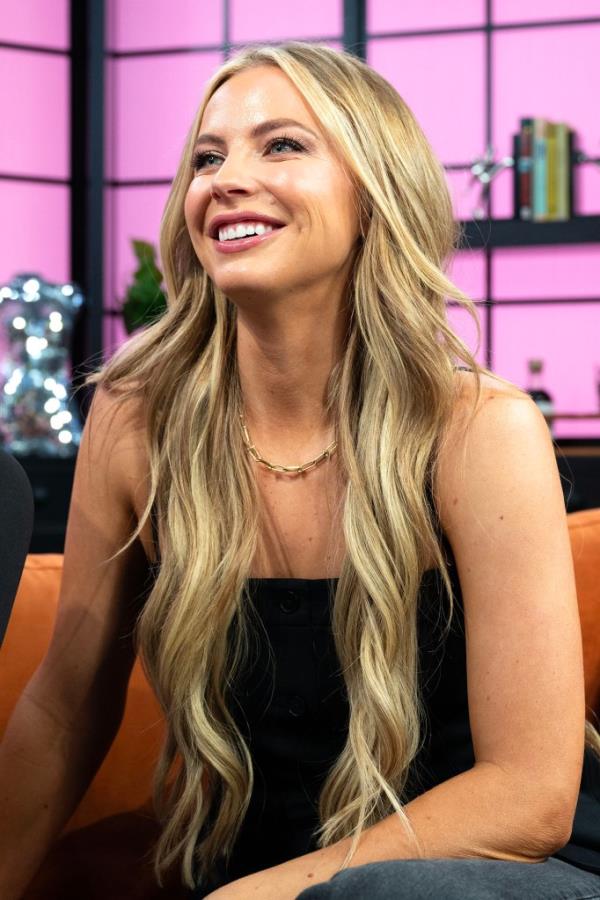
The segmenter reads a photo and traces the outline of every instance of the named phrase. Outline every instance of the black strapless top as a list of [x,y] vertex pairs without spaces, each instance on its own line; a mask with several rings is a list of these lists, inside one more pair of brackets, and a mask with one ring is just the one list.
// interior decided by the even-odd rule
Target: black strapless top
[[[222,864],[213,887],[317,849],[312,833],[318,824],[317,798],[328,771],[343,748],[348,722],[348,704],[330,625],[330,591],[334,590],[337,579],[249,579],[248,586],[253,605],[264,625],[272,651],[272,662],[263,636],[257,641],[243,673],[236,680],[231,712],[247,741],[253,758],[256,780],[251,804],[241,830],[228,871]],[[418,609],[419,675],[428,722],[425,744],[411,765],[404,803],[475,764],[469,723],[463,610],[459,583],[450,546],[444,538],[456,598],[451,628],[442,642],[450,604],[437,568],[424,572]],[[570,842],[553,856],[600,875],[600,761],[586,748],[580,795]]]

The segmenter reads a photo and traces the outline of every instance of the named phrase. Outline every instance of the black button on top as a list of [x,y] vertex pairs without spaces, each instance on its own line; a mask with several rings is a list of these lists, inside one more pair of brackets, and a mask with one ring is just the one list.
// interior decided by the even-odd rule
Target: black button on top
[[307,704],[303,697],[295,695],[290,698],[288,710],[290,716],[297,717],[302,716],[306,711]]
[[289,591],[281,599],[279,605],[282,612],[287,613],[292,613],[296,612],[299,606],[299,600],[295,592]]

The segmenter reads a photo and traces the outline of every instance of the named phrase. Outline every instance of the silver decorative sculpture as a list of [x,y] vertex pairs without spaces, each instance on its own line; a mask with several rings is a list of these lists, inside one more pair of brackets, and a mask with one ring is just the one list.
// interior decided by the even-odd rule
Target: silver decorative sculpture
[[505,157],[498,161],[494,160],[494,148],[488,144],[484,156],[474,160],[470,167],[471,177],[467,190],[471,189],[476,182],[480,186],[480,197],[478,205],[473,208],[472,213],[473,219],[483,219],[488,217],[490,185],[493,179],[504,169],[514,167],[515,162],[512,156]]
[[11,454],[24,456],[31,455],[58,457],[74,457],[80,444],[82,428],[77,408],[70,393],[71,375],[70,346],[74,320],[85,299],[76,285],[48,283],[38,274],[20,273],[9,284],[0,286],[0,339],[4,345],[0,358],[0,442]]

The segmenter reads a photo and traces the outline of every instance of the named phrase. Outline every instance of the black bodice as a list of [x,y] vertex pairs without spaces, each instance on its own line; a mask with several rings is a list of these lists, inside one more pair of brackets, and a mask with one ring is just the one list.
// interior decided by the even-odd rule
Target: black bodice
[[[252,606],[264,627],[252,628],[255,639],[248,662],[235,681],[230,708],[250,747],[256,780],[251,804],[240,833],[229,870],[221,866],[215,886],[317,849],[313,833],[318,824],[317,801],[321,785],[344,744],[348,720],[348,703],[333,640],[330,616],[336,579],[250,579],[248,585]],[[465,634],[461,592],[451,547],[443,536],[455,598],[451,627],[444,638],[450,604],[438,569],[425,571],[420,588],[417,619],[419,646],[419,681],[427,717],[424,745],[410,767],[404,803],[470,767],[475,763],[469,723]],[[571,841],[554,856],[600,874],[600,764],[590,750],[586,752],[581,792]]]

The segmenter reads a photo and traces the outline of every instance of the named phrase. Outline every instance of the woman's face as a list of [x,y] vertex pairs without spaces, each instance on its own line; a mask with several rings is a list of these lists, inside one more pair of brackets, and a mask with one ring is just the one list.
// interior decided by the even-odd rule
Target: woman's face
[[[215,284],[235,303],[250,308],[258,302],[281,299],[305,305],[343,296],[359,227],[352,183],[299,92],[281,70],[272,66],[260,66],[236,74],[217,90],[206,107],[199,133],[214,135],[199,142],[194,174],[184,205],[186,223],[197,257]],[[228,248],[208,232],[216,215],[247,213],[273,218],[284,226],[245,245],[230,246],[232,252],[222,252],[218,246]],[[253,128],[283,118],[297,121],[264,130],[253,136]]]

